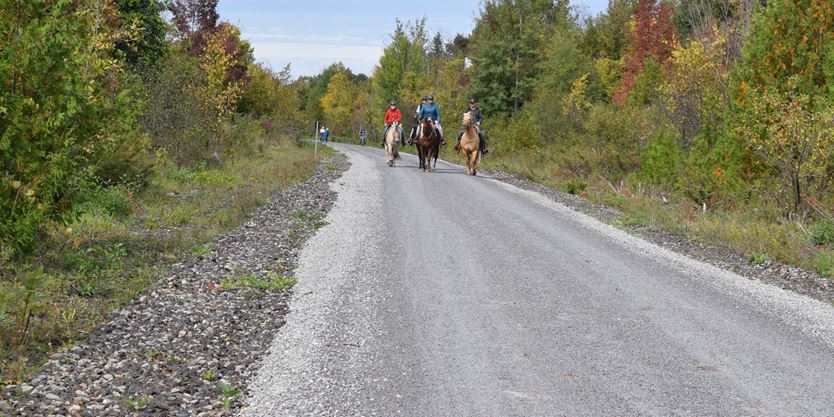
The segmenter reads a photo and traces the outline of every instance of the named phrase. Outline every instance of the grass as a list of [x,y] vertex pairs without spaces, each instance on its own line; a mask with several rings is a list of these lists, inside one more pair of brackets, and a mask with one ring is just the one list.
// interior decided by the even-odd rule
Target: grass
[[[155,174],[147,188],[138,192],[121,189],[106,189],[103,199],[107,204],[92,205],[67,225],[55,225],[43,241],[36,256],[24,263],[0,269],[0,275],[18,268],[29,269],[42,264],[53,279],[42,291],[49,300],[47,307],[33,314],[26,347],[14,347],[11,342],[16,331],[10,311],[0,315],[0,386],[25,380],[44,362],[48,354],[84,338],[92,329],[106,321],[110,313],[119,309],[156,282],[172,264],[211,253],[209,241],[241,224],[275,191],[309,178],[314,172],[317,161],[313,159],[311,146],[301,146],[288,139],[266,149],[258,155],[228,161],[221,167],[169,168]],[[240,284],[259,289],[264,285],[269,290],[283,289],[293,284],[286,280],[273,280],[268,283],[251,280]],[[330,148],[321,147],[319,157],[331,154]]]
[[245,293],[260,296],[270,292],[278,292],[283,291],[291,287],[296,283],[296,279],[283,277],[274,272],[269,272],[265,278],[260,278],[254,275],[249,274],[227,277],[221,283],[221,289],[242,289]]

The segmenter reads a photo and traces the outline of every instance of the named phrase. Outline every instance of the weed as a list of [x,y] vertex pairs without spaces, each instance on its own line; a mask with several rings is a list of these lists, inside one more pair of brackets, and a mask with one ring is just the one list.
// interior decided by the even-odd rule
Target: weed
[[147,353],[148,358],[154,360],[164,356],[164,354],[163,352],[155,351],[151,351]]
[[759,265],[763,264],[769,260],[768,254],[759,252],[753,252],[755,253],[751,253],[748,257],[748,262],[753,265]]
[[815,224],[810,233],[810,237],[812,242],[817,245],[821,245],[834,242],[834,221],[830,220],[823,220]]
[[569,194],[576,195],[581,193],[587,187],[586,183],[580,180],[569,180],[565,186],[566,190]]
[[211,370],[207,370],[202,373],[201,378],[206,381],[213,381],[215,378],[214,372]]
[[15,283],[5,283],[0,286],[0,309],[4,316],[10,312],[14,313],[15,335],[13,345],[19,348],[23,347],[26,343],[33,314],[46,308],[51,297],[44,292],[45,287],[52,281],[52,277],[44,272],[43,267],[41,266],[31,271],[17,271]]
[[203,244],[199,244],[192,247],[192,252],[193,252],[197,255],[203,257],[207,256],[211,254],[211,250],[209,246]]
[[124,398],[123,401],[126,407],[132,411],[140,411],[148,406],[149,400],[150,399],[146,396],[138,399]]
[[229,384],[223,382],[219,382],[218,387],[220,390],[220,403],[223,407],[227,409],[231,407],[232,402],[239,392],[239,388],[233,386]]
[[327,221],[323,220],[318,220],[313,224],[313,228],[317,230],[329,224]]
[[816,253],[815,262],[815,268],[818,273],[822,276],[829,279],[834,278],[834,252],[826,251],[820,251]]
[[296,210],[290,215],[295,218],[304,221],[309,221],[313,220],[314,216],[308,212],[304,210]]

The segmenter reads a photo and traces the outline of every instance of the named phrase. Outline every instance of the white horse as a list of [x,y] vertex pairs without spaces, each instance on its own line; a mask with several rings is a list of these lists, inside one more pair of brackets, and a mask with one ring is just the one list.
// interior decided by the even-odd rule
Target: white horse
[[388,159],[388,166],[393,167],[396,159],[401,159],[398,151],[398,147],[402,139],[401,126],[399,122],[393,122],[387,130],[385,141],[385,148]]

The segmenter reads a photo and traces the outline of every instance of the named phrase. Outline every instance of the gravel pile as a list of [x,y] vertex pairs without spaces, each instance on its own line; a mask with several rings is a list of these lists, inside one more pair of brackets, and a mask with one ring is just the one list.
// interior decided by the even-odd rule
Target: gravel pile
[[[291,277],[300,248],[322,223],[336,196],[328,185],[348,167],[345,156],[336,155],[325,164],[320,164],[314,176],[307,181],[277,193],[246,224],[211,243],[212,253],[188,263],[175,265],[170,276],[162,280],[92,333],[87,340],[51,357],[41,374],[26,384],[6,387],[0,395],[0,414],[27,416],[219,416],[236,414],[248,395],[247,387],[257,372],[259,359],[266,354],[277,330],[284,324],[289,292],[258,289],[251,279],[274,280],[278,277]],[[249,277],[250,285],[239,281]]]
[[[650,226],[631,225],[624,228],[630,232],[662,247],[734,272],[748,278],[761,281],[808,296],[827,303],[834,303],[834,281],[822,277],[814,272],[768,260],[758,264],[751,263],[748,255],[725,247],[700,243],[687,236]],[[487,171],[486,174],[498,180],[527,190],[534,191],[584,214],[589,215],[610,224],[621,217],[616,209],[596,204],[580,197],[555,190],[516,175],[501,171]]]

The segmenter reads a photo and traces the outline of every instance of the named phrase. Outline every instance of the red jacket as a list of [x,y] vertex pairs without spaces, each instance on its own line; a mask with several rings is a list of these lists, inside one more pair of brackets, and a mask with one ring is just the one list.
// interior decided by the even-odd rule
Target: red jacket
[[390,123],[397,122],[401,122],[401,113],[399,109],[397,108],[393,109],[389,108],[386,112],[384,122],[386,125]]

